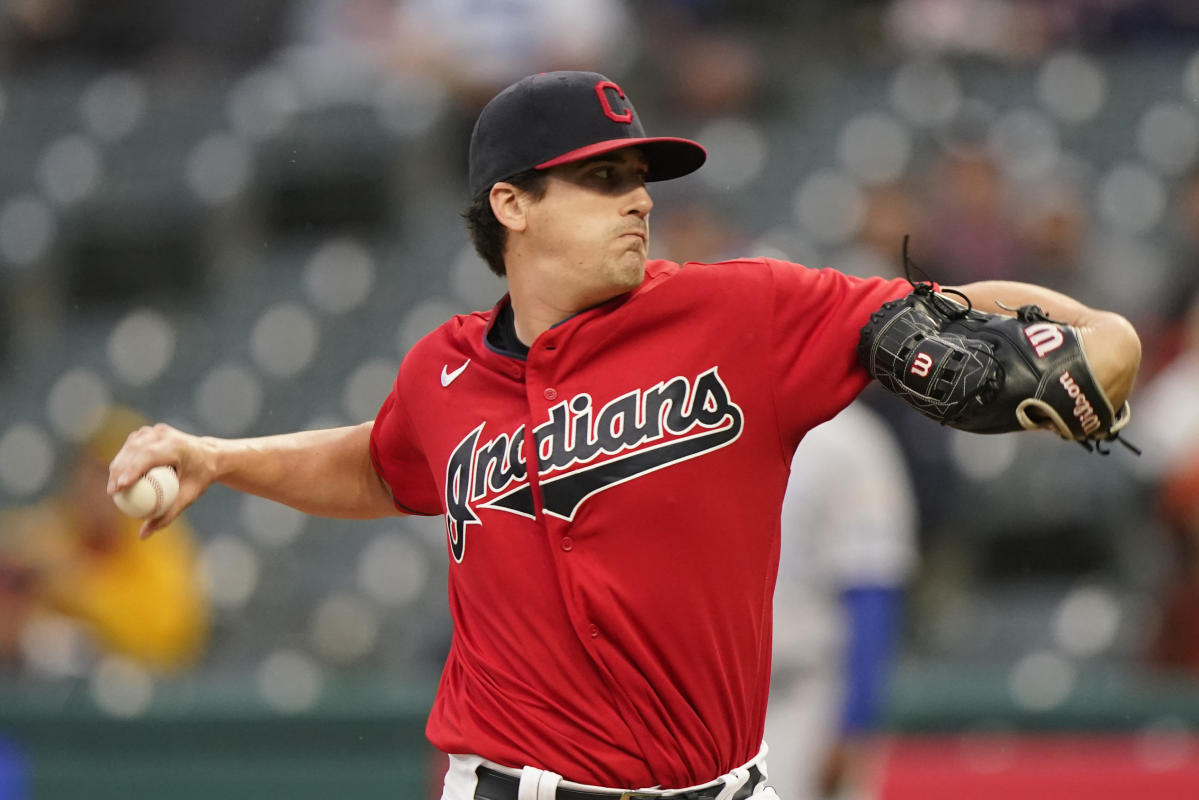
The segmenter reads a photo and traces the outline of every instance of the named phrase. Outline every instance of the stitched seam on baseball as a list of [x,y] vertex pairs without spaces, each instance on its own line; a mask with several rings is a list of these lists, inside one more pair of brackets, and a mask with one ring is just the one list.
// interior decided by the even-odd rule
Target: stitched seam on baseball
[[146,479],[153,488],[155,492],[155,505],[150,515],[155,517],[160,515],[166,509],[163,509],[164,494],[164,490],[161,484],[156,477],[147,474]]

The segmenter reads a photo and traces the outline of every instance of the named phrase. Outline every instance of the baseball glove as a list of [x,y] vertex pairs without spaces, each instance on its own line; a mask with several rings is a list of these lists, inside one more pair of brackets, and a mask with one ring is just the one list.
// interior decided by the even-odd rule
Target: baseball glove
[[1013,316],[975,311],[963,294],[966,306],[934,290],[931,283],[915,283],[911,294],[884,304],[861,330],[857,356],[870,375],[930,419],[957,429],[980,433],[998,433],[1045,428],[1092,451],[1107,452],[1098,443],[1114,440],[1131,417],[1127,402],[1117,413],[1090,371],[1078,330],[1048,317],[1036,306],[1022,306]]

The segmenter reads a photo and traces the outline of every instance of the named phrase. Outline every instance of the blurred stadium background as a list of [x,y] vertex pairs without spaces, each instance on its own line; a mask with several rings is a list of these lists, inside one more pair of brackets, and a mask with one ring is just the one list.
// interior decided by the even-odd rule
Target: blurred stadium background
[[[468,127],[481,101],[519,75],[555,67],[596,68],[628,88],[650,130],[693,137],[710,147],[710,163],[695,176],[655,189],[655,251],[676,260],[768,253],[861,273],[897,273],[900,237],[911,232],[916,262],[945,284],[987,275],[1043,282],[1133,318],[1146,341],[1145,365],[1127,437],[1146,451],[1099,457],[1046,436],[960,437],[868,393],[904,441],[922,502],[921,554],[887,721],[896,738],[885,797],[1040,797],[1030,774],[1102,797],[1194,797],[1199,789],[1199,631],[1187,610],[1199,607],[1188,570],[1197,531],[1195,335],[1186,326],[1195,294],[1199,240],[1199,10],[1184,0],[823,0],[529,0],[493,2],[398,0],[8,0],[0,5],[0,508],[29,508],[60,489],[74,452],[114,403],[195,432],[242,437],[372,418],[406,349],[449,314],[491,306],[502,290],[470,249],[460,218]],[[216,488],[188,512],[213,633],[198,664],[164,676],[82,645],[49,622],[19,631],[15,658],[0,666],[0,797],[152,796],[427,797],[434,768],[421,731],[448,638],[441,520],[335,523]],[[4,792],[5,763],[25,763],[28,780]]]

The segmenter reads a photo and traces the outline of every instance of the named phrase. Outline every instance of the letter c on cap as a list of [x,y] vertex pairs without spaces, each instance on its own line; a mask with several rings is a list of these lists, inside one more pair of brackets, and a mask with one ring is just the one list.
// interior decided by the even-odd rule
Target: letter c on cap
[[621,100],[627,100],[626,95],[616,83],[608,80],[598,82],[595,86],[595,91],[599,99],[604,115],[616,122],[631,123],[633,119],[633,113],[631,108],[625,107],[623,111],[619,113],[613,108],[610,100],[605,91],[612,88]]

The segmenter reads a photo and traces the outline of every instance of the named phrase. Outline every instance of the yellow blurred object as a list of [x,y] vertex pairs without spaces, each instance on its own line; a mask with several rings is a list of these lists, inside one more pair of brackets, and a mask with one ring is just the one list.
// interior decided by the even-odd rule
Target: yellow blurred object
[[204,652],[209,636],[209,609],[198,574],[193,530],[181,517],[146,541],[139,539],[140,520],[128,518],[116,509],[106,491],[108,464],[128,434],[146,422],[135,412],[117,407],[81,448],[65,485],[59,493],[36,506],[6,514],[5,549],[9,558],[19,557],[31,574],[32,613],[49,612],[69,617],[85,628],[99,650],[129,658],[154,671],[177,671],[194,663]]
[[39,584],[38,596],[46,608],[75,619],[87,628],[102,649],[133,659],[156,671],[174,671],[191,665],[202,653],[208,637],[208,612],[196,575],[196,560],[191,531],[179,520],[144,542],[137,537],[141,521],[113,515],[110,532],[101,543],[87,536],[70,540],[91,523],[77,518],[88,510],[59,508],[36,511],[42,534],[60,541],[45,543],[59,551],[60,559],[48,562]]

